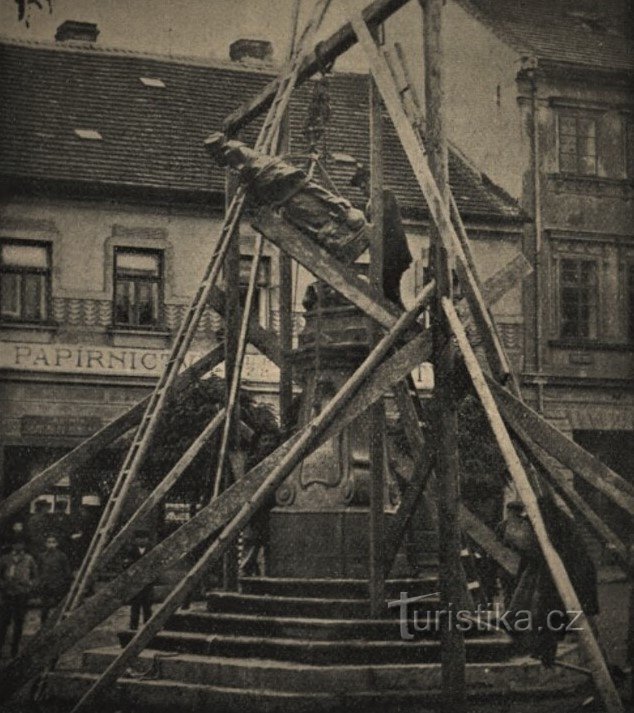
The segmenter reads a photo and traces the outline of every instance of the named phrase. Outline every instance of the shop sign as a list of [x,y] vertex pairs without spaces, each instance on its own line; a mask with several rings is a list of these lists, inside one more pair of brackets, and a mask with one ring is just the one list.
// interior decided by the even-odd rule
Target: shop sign
[[[68,373],[72,374],[153,377],[160,376],[169,358],[169,350],[109,347],[97,347],[69,344],[44,344],[13,342],[2,342],[0,346],[0,369],[27,372]],[[279,376],[277,368],[264,356],[257,354],[246,354],[244,363],[243,376],[244,381],[276,382]],[[187,352],[183,367],[189,366],[203,355],[201,352]],[[223,370],[220,366],[214,372],[221,375]]]

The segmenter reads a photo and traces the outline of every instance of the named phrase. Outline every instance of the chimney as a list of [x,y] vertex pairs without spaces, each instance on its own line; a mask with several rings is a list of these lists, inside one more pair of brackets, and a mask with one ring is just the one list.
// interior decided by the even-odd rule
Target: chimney
[[231,60],[238,62],[244,61],[255,60],[263,62],[271,62],[273,54],[273,46],[271,42],[266,40],[248,39],[239,39],[230,44],[229,52]]
[[95,23],[67,20],[58,27],[55,36],[55,40],[59,42],[72,41],[80,41],[92,43],[96,43],[99,32],[98,26]]

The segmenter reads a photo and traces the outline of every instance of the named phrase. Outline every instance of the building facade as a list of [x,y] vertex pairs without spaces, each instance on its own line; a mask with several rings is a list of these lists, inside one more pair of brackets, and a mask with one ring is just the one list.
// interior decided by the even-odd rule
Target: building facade
[[[225,63],[144,55],[100,47],[94,27],[76,22],[56,43],[1,42],[0,173],[3,197],[0,207],[0,452],[2,456],[1,494],[5,496],[148,393],[166,361],[169,346],[219,236],[225,201],[225,177],[204,154],[203,139],[222,126],[223,118],[274,76],[265,47],[258,60],[234,46],[233,60]],[[457,149],[451,151],[450,172],[455,194],[470,233],[483,280],[521,254],[525,217],[515,201],[483,175]],[[332,117],[324,138],[323,162],[337,188],[359,206],[364,197],[349,185],[358,161],[368,161],[368,77],[360,74],[334,74],[328,79]],[[406,305],[423,282],[428,253],[427,216],[419,190],[391,124],[386,117],[385,138],[386,183],[397,193],[406,224],[414,263],[401,282]],[[255,306],[262,326],[276,331],[279,284],[275,250],[266,245]],[[522,365],[522,292],[519,284],[495,304],[503,337],[516,364]],[[253,349],[248,352],[244,373],[245,386],[276,406],[278,372],[272,363]],[[85,494],[101,496],[98,463],[60,483],[49,496],[75,508]],[[291,107],[291,158],[304,162],[306,112],[311,100],[313,82],[296,91]],[[223,321],[211,307],[205,310],[188,361],[206,352],[222,339]],[[302,296],[312,277],[302,268],[294,266],[294,331],[302,327]],[[255,236],[246,219],[241,226],[241,279],[247,279]],[[244,131],[244,139],[252,142],[257,126]]]
[[[632,128],[634,62],[630,45],[628,2],[504,2],[500,0],[457,0],[448,4],[444,27],[447,52],[447,108],[450,136],[459,144],[469,146],[479,166],[518,200],[531,220],[526,229],[523,251],[535,270],[524,286],[524,365],[521,379],[527,399],[552,422],[622,475],[631,479],[634,453],[634,301],[632,259],[634,248],[634,136]],[[594,494],[588,493],[596,508],[609,519],[621,517]]]

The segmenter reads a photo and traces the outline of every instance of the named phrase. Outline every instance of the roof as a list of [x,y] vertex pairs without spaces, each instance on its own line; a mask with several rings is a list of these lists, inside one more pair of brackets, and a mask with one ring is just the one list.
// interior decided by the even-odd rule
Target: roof
[[[239,64],[154,56],[82,45],[0,41],[0,175],[11,181],[55,181],[85,184],[202,193],[224,191],[224,172],[213,164],[204,151],[202,142],[211,131],[221,129],[223,119],[246,99],[258,92],[275,74],[271,68],[244,67]],[[369,140],[367,75],[358,74],[334,74],[331,80],[332,115],[327,134],[328,151],[344,153],[367,162]],[[519,205],[455,153],[450,158],[450,180],[463,215],[489,220],[524,220]],[[404,213],[424,217],[424,202],[395,132],[386,117],[385,144],[385,182],[398,193]],[[293,152],[305,150],[303,130],[311,83],[297,89],[291,101],[291,143]],[[362,199],[348,185],[355,165],[328,161],[327,170],[342,193],[354,200]],[[252,142],[258,126],[249,126],[242,134],[243,141]]]
[[461,6],[493,31],[497,37],[521,53],[557,64],[577,65],[600,70],[631,72],[634,68],[634,54],[627,29],[630,25],[628,20],[626,2],[617,0],[588,1],[568,0],[456,0]]

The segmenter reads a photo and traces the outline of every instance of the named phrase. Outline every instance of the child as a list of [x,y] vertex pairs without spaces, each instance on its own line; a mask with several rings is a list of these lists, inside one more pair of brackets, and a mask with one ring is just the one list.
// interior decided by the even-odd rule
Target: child
[[45,624],[51,609],[58,605],[66,593],[70,584],[71,572],[69,561],[66,555],[59,548],[59,540],[55,534],[47,534],[44,551],[40,553],[39,562],[41,606],[41,624]]
[[34,559],[26,550],[26,544],[24,540],[16,539],[13,543],[10,553],[0,557],[0,652],[9,626],[13,622],[13,629],[11,647],[11,656],[15,657],[18,653],[25,617],[27,612],[29,596],[35,588],[37,583],[37,568]]

